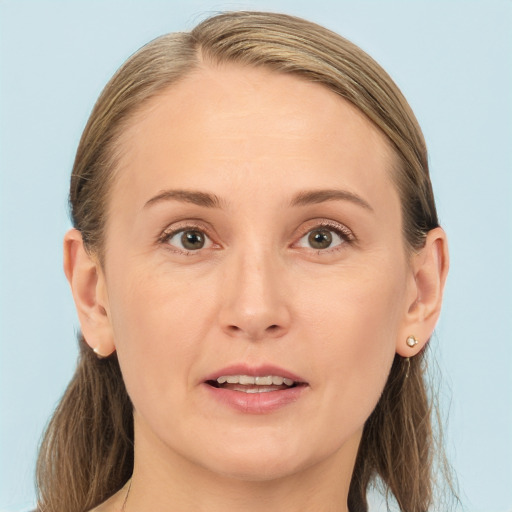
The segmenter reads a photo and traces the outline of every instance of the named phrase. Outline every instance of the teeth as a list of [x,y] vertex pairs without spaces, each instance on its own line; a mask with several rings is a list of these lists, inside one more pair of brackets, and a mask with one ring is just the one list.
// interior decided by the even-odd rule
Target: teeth
[[263,388],[259,389],[257,388],[246,388],[248,389],[240,390],[246,393],[258,393],[269,392],[273,391],[271,389]]
[[258,377],[260,376],[256,377],[255,378],[255,384],[260,385],[271,385],[273,384],[273,380],[272,376]]
[[234,375],[226,375],[218,377],[216,381],[220,384],[228,383],[229,384],[254,385],[266,386],[275,385],[280,385],[284,384],[288,386],[292,386],[295,382],[291,379],[282,377],[283,376],[276,376],[270,375],[266,376],[262,376]]

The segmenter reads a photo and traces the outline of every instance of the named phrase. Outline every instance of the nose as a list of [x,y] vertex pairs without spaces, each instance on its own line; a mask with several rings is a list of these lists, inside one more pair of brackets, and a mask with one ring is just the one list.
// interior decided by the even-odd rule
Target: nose
[[222,330],[230,336],[255,341],[281,337],[289,331],[291,318],[289,304],[289,298],[286,293],[284,263],[259,250],[244,254],[231,261],[228,267],[223,285],[223,299],[219,317]]

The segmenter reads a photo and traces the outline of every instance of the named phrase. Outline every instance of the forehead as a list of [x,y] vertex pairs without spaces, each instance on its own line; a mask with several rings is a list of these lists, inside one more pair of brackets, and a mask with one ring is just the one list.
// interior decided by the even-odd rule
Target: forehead
[[171,86],[150,100],[133,118],[120,140],[121,157],[113,195],[128,196],[138,205],[160,189],[176,187],[206,188],[220,196],[231,193],[235,187],[242,194],[245,185],[256,194],[257,185],[263,184],[290,196],[293,188],[311,188],[313,181],[319,189],[334,186],[348,189],[362,188],[364,192],[378,197],[384,186],[390,189],[390,195],[396,195],[390,174],[395,156],[386,138],[358,109],[325,87],[293,75],[279,73],[263,68],[250,68],[233,65],[224,65],[216,67],[200,67],[179,83]]

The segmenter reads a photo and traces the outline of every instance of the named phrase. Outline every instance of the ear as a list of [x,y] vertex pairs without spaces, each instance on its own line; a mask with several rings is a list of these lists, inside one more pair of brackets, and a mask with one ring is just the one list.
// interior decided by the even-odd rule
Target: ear
[[[411,262],[411,276],[407,299],[405,319],[397,341],[396,352],[403,357],[412,357],[422,350],[430,338],[440,315],[443,293],[449,266],[449,260],[446,233],[439,227],[428,232],[424,246],[420,251],[413,255]],[[406,342],[411,335],[417,340],[417,344],[411,346]]]
[[95,257],[86,251],[80,231],[71,228],[66,234],[64,240],[64,271],[71,288],[81,327],[82,333],[87,343],[99,357],[106,357],[112,354],[115,348],[113,333],[108,313],[108,299],[105,279],[101,266]]

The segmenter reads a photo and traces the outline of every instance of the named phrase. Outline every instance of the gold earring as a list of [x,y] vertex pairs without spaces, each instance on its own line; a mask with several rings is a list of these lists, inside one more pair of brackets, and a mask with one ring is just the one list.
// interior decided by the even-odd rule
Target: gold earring
[[411,348],[415,347],[419,342],[414,335],[409,335],[405,343]]

